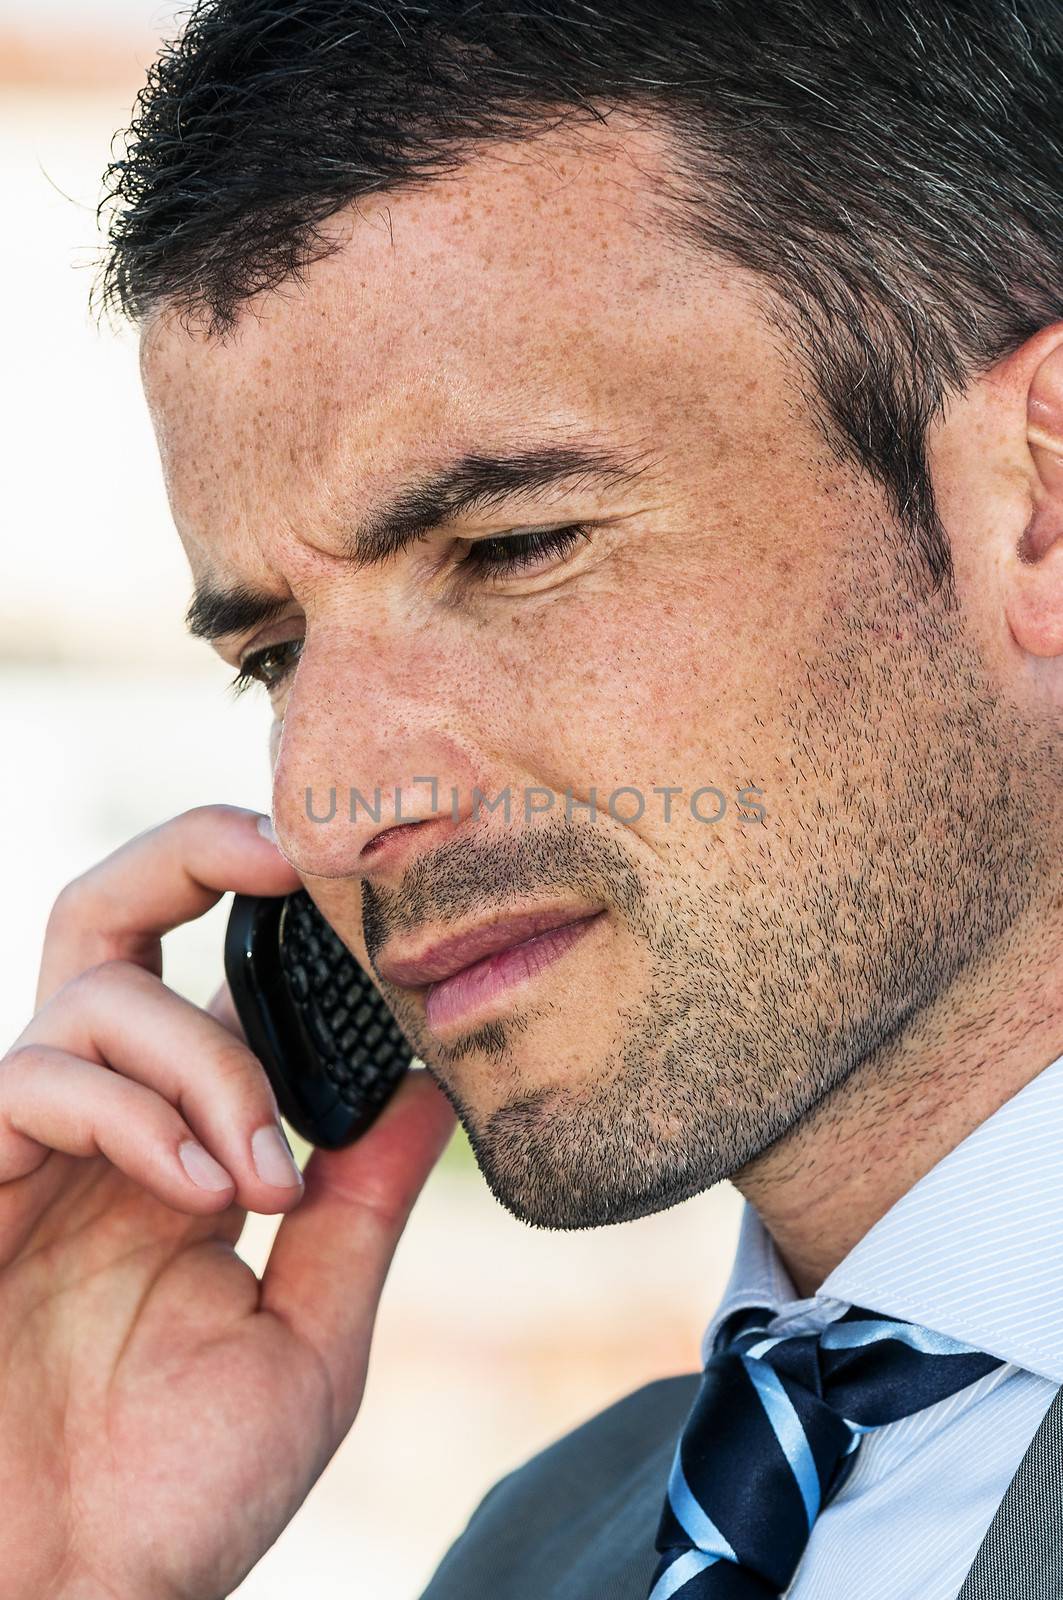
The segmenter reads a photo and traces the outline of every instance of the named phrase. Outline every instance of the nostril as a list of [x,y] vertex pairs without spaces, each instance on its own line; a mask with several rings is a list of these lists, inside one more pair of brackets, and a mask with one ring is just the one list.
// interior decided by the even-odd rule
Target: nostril
[[402,822],[384,829],[379,833],[373,836],[363,847],[361,854],[363,859],[375,854],[390,840],[401,832],[413,828],[425,826],[434,819],[426,818]]

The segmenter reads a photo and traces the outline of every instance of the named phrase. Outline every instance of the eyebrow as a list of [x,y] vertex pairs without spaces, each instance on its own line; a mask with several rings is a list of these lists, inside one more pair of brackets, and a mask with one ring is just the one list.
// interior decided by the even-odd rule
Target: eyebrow
[[[468,454],[404,487],[388,504],[376,510],[346,536],[342,553],[356,571],[381,565],[429,532],[460,515],[497,509],[517,497],[565,485],[584,488],[610,488],[633,483],[648,470],[647,455],[613,448],[566,445],[549,445],[507,454]],[[212,641],[246,631],[274,619],[290,602],[290,598],[255,590],[242,583],[223,589],[208,581],[198,585],[184,620],[191,637]]]

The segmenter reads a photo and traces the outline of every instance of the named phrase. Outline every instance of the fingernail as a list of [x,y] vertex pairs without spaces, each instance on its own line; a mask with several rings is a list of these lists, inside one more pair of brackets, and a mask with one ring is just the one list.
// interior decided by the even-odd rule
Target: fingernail
[[186,1172],[195,1185],[203,1189],[216,1192],[232,1186],[233,1180],[221,1165],[199,1144],[190,1140],[182,1143],[179,1148],[179,1157]]
[[256,824],[257,829],[261,835],[275,845],[277,844],[276,835],[273,826],[271,816],[263,814],[259,817]]
[[251,1143],[254,1166],[259,1177],[263,1182],[273,1186],[288,1187],[300,1184],[303,1180],[282,1130],[278,1124],[268,1124],[257,1129],[252,1137]]

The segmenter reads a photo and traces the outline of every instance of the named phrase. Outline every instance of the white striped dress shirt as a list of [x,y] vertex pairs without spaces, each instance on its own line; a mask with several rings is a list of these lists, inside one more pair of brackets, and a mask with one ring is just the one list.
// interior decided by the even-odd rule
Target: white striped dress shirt
[[785,1600],[954,1600],[1012,1476],[1063,1380],[1063,1063],[1061,1056],[990,1116],[895,1203],[827,1277],[815,1296],[800,1299],[770,1236],[750,1202],[744,1207],[735,1261],[725,1294],[702,1339],[702,1361],[707,1360],[718,1327],[738,1307],[764,1305],[775,1311],[768,1333],[817,1331],[854,1304],[920,1324],[998,1357],[1006,1364],[950,1398],[864,1436],[851,1476],[817,1519]]

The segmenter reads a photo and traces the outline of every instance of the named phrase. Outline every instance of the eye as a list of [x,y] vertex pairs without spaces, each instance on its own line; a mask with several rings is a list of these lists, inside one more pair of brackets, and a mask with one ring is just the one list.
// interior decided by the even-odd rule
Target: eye
[[299,639],[271,644],[251,653],[243,660],[240,670],[228,686],[236,697],[245,691],[253,681],[260,682],[271,692],[280,686],[293,672],[301,652],[303,641]]
[[580,538],[590,540],[590,531],[582,525],[571,525],[555,529],[535,530],[521,534],[494,536],[472,542],[466,556],[456,564],[456,569],[464,574],[474,576],[487,575],[494,577],[511,575],[542,563],[549,557],[560,557],[568,553]]

